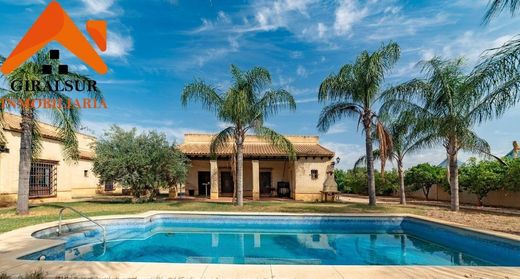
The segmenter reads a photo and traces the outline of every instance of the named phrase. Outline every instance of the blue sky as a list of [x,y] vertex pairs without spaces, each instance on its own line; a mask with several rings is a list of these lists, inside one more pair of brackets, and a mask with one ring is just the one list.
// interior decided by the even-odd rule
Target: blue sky
[[[154,129],[163,132],[173,141],[181,142],[185,132],[216,132],[224,126],[212,114],[202,111],[199,105],[181,106],[179,100],[183,86],[195,78],[201,78],[224,91],[230,83],[229,66],[234,63],[244,70],[254,66],[263,66],[271,72],[274,86],[287,89],[296,97],[298,104],[297,112],[284,112],[268,120],[268,125],[285,134],[318,134],[323,144],[336,152],[342,159],[341,167],[348,168],[364,151],[363,136],[357,131],[355,121],[346,119],[334,126],[325,134],[319,134],[315,126],[322,105],[317,102],[317,89],[321,81],[329,74],[338,70],[341,65],[352,62],[361,50],[375,50],[382,42],[395,41],[402,47],[402,57],[395,69],[388,75],[385,87],[420,75],[415,63],[437,55],[449,58],[464,56],[469,67],[475,64],[483,50],[498,46],[519,33],[520,16],[515,19],[504,16],[487,26],[482,26],[482,17],[486,10],[487,0],[439,0],[431,1],[409,0],[325,0],[234,1],[132,0],[61,0],[60,2],[82,29],[87,19],[106,19],[109,27],[108,51],[102,54],[111,72],[100,77],[73,56],[65,53],[61,56],[73,69],[92,76],[98,81],[109,106],[109,110],[86,110],[82,112],[84,131],[98,135],[112,124],[142,129]],[[0,0],[0,54],[7,56],[44,8],[48,0]],[[493,153],[502,155],[511,150],[511,141],[520,138],[519,127],[520,105],[498,120],[489,122],[476,129],[491,144]],[[411,155],[407,161],[407,166],[426,161],[438,163],[446,157],[441,147]]]

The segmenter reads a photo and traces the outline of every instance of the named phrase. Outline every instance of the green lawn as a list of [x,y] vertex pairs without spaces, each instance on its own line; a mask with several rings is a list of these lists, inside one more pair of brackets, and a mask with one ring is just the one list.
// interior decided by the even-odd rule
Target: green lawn
[[[374,207],[368,207],[367,205],[352,203],[314,203],[269,201],[247,202],[242,209],[229,203],[217,202],[171,201],[173,202],[161,202],[137,204],[127,203],[95,202],[81,202],[59,203],[40,205],[31,207],[30,214],[26,216],[17,216],[14,208],[0,209],[0,233],[35,224],[53,221],[58,219],[59,208],[53,205],[59,205],[70,206],[83,212],[90,216],[125,214],[131,214],[140,213],[152,210],[191,211],[233,211],[256,212],[278,212],[301,213],[410,213],[423,215],[425,210],[419,207],[415,206],[381,205]],[[79,216],[70,211],[65,211],[65,219],[77,218]]]

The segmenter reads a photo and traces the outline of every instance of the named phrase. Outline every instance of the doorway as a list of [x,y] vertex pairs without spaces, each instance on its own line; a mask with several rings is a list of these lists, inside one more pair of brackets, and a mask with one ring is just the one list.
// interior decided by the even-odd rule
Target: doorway
[[233,195],[234,191],[234,185],[233,178],[231,174],[231,172],[226,171],[222,171],[224,172],[221,172],[221,193],[224,194],[229,194]]
[[200,171],[202,172],[198,172],[198,195],[201,196],[209,196],[210,194],[211,189],[210,186],[210,172]]
[[263,195],[271,195],[272,185],[272,176],[271,172],[260,172],[260,194]]

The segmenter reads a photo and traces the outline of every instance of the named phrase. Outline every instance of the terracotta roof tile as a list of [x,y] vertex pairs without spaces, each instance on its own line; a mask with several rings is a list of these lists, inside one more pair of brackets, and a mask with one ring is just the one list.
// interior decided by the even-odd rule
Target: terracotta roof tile
[[[286,157],[288,154],[281,149],[267,143],[246,143],[244,146],[244,157],[256,157],[260,156],[273,157]],[[335,153],[318,144],[301,144],[297,143],[293,145],[298,156],[316,156],[333,157]],[[210,156],[210,143],[186,143],[179,146],[180,150],[185,154],[189,156]],[[220,149],[217,153],[218,156],[229,156],[232,152],[232,145],[228,145]]]
[[[4,130],[10,131],[21,132],[21,116],[16,115],[9,113],[3,113],[4,123]],[[43,137],[56,140],[60,140],[57,128],[51,125],[42,122],[38,122],[39,129]],[[86,135],[84,136],[95,138],[91,136]],[[79,134],[81,133],[76,133]]]

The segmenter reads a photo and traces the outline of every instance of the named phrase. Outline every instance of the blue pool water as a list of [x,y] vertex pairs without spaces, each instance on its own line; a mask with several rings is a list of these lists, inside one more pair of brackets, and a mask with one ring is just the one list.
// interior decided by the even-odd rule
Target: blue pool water
[[35,260],[44,255],[46,260],[131,262],[205,263],[349,265],[425,265],[520,266],[520,242],[491,236],[407,217],[332,217],[254,216],[178,215],[155,215],[149,218],[106,220],[101,222],[107,229],[108,243],[100,243],[101,233],[99,229],[87,222],[72,224],[64,227],[66,233],[59,237],[55,234],[56,228],[35,232],[34,237],[65,240],[63,244],[23,257],[27,260]]

